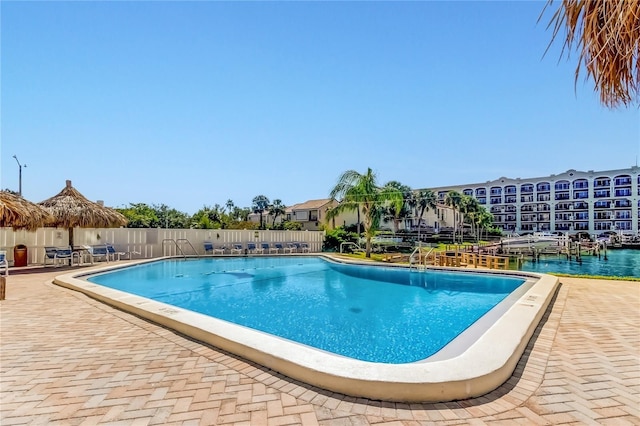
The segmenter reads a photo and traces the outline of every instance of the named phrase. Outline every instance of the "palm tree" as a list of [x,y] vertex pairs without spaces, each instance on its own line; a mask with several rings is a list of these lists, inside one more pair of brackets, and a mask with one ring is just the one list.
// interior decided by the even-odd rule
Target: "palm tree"
[[479,239],[476,232],[477,220],[480,213],[485,209],[480,204],[476,198],[466,195],[462,195],[461,204],[461,213],[468,221],[472,227],[472,234],[478,237],[475,239]]
[[415,201],[414,206],[416,214],[418,218],[418,228],[420,232],[420,226],[422,218],[425,212],[431,209],[436,209],[437,205],[437,199],[436,195],[432,190],[428,189],[424,189],[415,192],[413,197]]
[[257,195],[259,196],[254,197],[252,201],[252,209],[253,213],[258,213],[260,218],[260,229],[264,229],[263,216],[263,212],[268,208],[270,201],[266,196],[262,195]]
[[[225,204],[225,206],[229,215],[231,216],[234,210],[235,205],[233,201],[230,199],[228,199]],[[233,217],[232,218],[233,220]]]
[[400,222],[409,216],[411,211],[410,206],[410,202],[412,191],[410,187],[397,181],[390,181],[384,185],[391,189],[396,190],[401,192],[403,197],[403,202],[399,210],[394,204],[387,205],[385,211],[386,216],[394,222],[394,232],[398,233]]
[[444,201],[446,205],[452,207],[454,211],[454,222],[453,241],[455,242],[456,233],[458,225],[457,214],[456,214],[459,210],[461,206],[462,202],[462,194],[456,191],[451,190],[447,193]]
[[280,199],[275,199],[271,205],[269,207],[269,214],[274,216],[273,217],[272,228],[276,228],[275,227],[276,220],[278,216],[284,216],[286,207],[282,202]]
[[489,212],[483,208],[476,219],[478,227],[478,241],[481,237],[482,230],[487,231],[490,226],[493,225],[494,219],[494,215]]
[[[608,107],[615,107],[621,104],[626,106],[638,102],[638,93],[640,86],[640,2],[636,0],[619,1],[603,0],[563,0],[549,23],[548,27],[553,26],[552,44],[558,34],[562,32],[566,33],[562,54],[570,52],[575,44],[580,55],[575,73],[575,85],[583,65],[586,70],[587,76],[593,78],[595,85],[595,90],[600,92],[601,102]],[[553,0],[549,0],[543,11],[552,4]]]
[[365,175],[352,170],[345,171],[340,177],[337,184],[330,192],[330,198],[333,200],[341,199],[341,203],[330,212],[334,216],[344,211],[351,211],[361,208],[364,218],[364,230],[366,241],[366,257],[371,257],[371,240],[378,228],[383,211],[383,207],[387,204],[394,205],[398,211],[403,203],[403,197],[401,192],[391,187],[380,187],[377,185],[376,176],[369,167]]

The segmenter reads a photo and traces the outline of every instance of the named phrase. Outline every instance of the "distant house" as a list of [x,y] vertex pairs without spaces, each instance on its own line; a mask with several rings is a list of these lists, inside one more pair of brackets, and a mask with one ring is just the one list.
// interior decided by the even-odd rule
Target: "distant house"
[[[297,222],[301,224],[303,230],[319,230],[322,225],[329,225],[331,228],[331,223],[327,223],[326,216],[328,210],[338,205],[337,201],[326,198],[328,199],[310,200],[302,203],[296,204],[285,209],[285,216],[287,221]],[[339,225],[341,222],[335,222]]]

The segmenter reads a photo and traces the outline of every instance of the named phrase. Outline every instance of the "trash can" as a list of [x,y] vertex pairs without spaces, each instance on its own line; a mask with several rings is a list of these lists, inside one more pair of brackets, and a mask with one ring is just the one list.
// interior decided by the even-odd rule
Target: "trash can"
[[27,246],[23,245],[24,244],[19,244],[14,247],[14,266],[16,267],[27,266],[28,254]]

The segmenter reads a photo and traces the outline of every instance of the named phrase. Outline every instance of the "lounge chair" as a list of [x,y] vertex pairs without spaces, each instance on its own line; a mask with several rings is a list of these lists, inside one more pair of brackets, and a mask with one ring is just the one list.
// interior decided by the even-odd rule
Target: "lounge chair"
[[45,247],[45,254],[43,263],[46,267],[47,263],[47,260],[51,260],[51,264],[56,267],[60,266],[63,263],[67,260],[69,260],[69,265],[72,266],[74,257],[79,265],[80,263],[80,255],[78,252],[74,252],[70,247],[59,248],[61,247]]
[[249,253],[261,254],[264,252],[263,248],[259,247],[254,243],[248,243],[247,245],[247,249]]
[[226,246],[222,245],[223,246],[214,247],[213,249],[213,253],[216,254],[225,254],[226,249],[227,250]]
[[230,251],[231,254],[242,254],[243,250],[243,245],[241,244],[234,244],[232,249]]
[[214,252],[214,248],[213,243],[209,242],[205,242],[203,243],[205,254],[206,254],[210,252],[213,254]]
[[301,251],[299,252],[306,253],[304,252],[308,253],[310,252],[310,248],[308,244],[309,243],[303,242],[299,244],[298,249]]
[[7,276],[8,276],[9,272],[8,271],[8,262],[6,258],[6,251],[0,251],[0,269],[4,269],[4,275]]
[[91,264],[93,264],[94,260],[99,260],[103,259],[109,263],[109,252],[106,245],[100,245],[98,246],[84,246],[85,253],[89,258]]
[[276,246],[272,247],[269,243],[262,242],[264,243],[261,243],[261,247],[263,251],[263,253],[270,253],[268,254],[274,253],[278,253],[278,248],[274,247]]
[[285,253],[285,249],[282,243],[275,243],[274,246],[276,254],[277,253]]
[[122,256],[127,256],[129,260],[131,257],[132,253],[139,254],[141,253],[137,252],[127,252],[117,251],[115,248],[113,244],[107,243],[106,246],[109,258],[113,261],[120,261],[122,258]]
[[297,252],[297,247],[296,243],[287,243],[285,250],[285,254],[287,252],[292,253]]

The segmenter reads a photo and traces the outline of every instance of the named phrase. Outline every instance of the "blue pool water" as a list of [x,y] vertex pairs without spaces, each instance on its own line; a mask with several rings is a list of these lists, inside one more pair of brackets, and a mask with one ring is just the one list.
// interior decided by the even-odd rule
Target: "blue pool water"
[[607,250],[606,261],[604,254],[601,253],[600,257],[591,255],[583,255],[581,264],[574,259],[568,260],[566,256],[559,255],[542,256],[539,262],[526,261],[520,269],[524,271],[543,273],[562,273],[576,275],[592,275],[618,277],[640,277],[640,250],[626,249]]
[[357,266],[330,262],[320,258],[263,257],[257,258],[235,258],[177,259],[153,262],[90,277],[89,281],[201,313],[355,359],[386,363],[407,363],[427,358],[438,351],[523,283],[523,278],[483,274],[443,272],[410,272],[403,268]]

